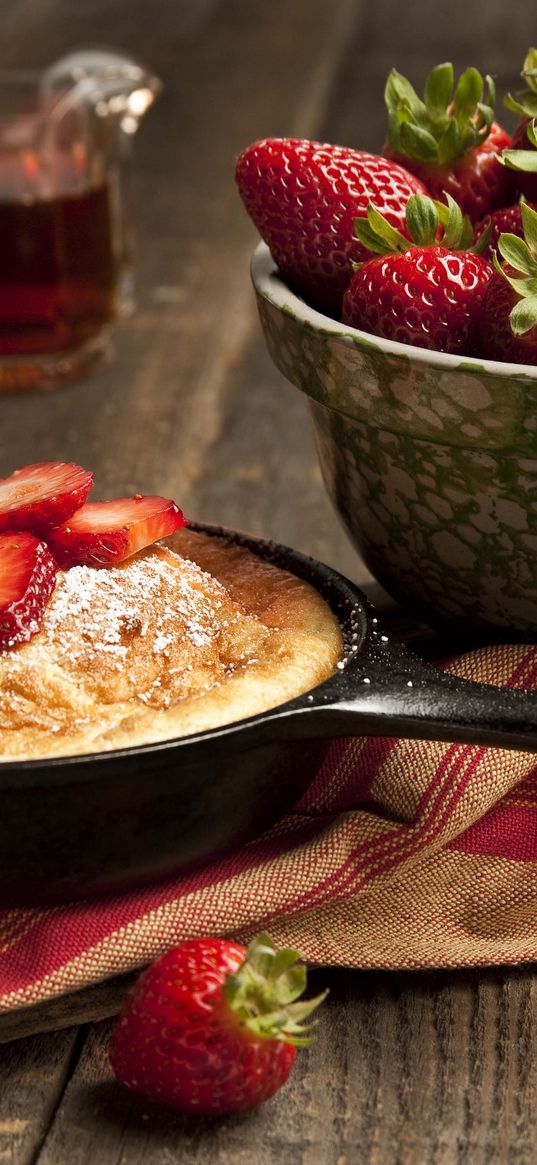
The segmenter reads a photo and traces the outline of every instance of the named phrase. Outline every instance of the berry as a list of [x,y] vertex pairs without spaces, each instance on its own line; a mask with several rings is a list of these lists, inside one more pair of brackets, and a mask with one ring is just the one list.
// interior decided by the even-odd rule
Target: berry
[[495,256],[494,263],[496,269],[490,283],[483,301],[480,324],[481,341],[483,354],[489,358],[525,364],[537,365],[537,210],[522,202],[521,211],[524,233],[523,240],[512,234],[501,234],[498,243],[498,250],[506,265],[502,267]]
[[296,1047],[308,1043],[307,1030],[302,1023],[325,995],[309,1001],[298,1001],[306,982],[305,967],[297,965],[298,951],[276,951],[269,937],[261,934],[248,949],[225,939],[200,938],[187,941],[158,960],[138,981],[113,1031],[109,1057],[117,1078],[135,1093],[184,1111],[213,1116],[239,1112],[257,1105],[272,1096],[286,1081],[296,1056]]
[[454,68],[449,62],[434,68],[425,84],[424,96],[421,100],[408,80],[395,70],[390,73],[385,90],[385,100],[388,111],[388,129],[384,155],[399,162],[423,181],[430,195],[435,199],[445,200],[445,195],[449,193],[472,222],[476,222],[493,209],[509,204],[513,198],[513,182],[508,170],[497,160],[496,155],[511,144],[511,138],[493,118],[494,86],[490,77],[484,80],[475,68],[467,68],[454,87]]
[[55,586],[57,565],[47,546],[28,532],[13,532],[0,533],[0,650],[8,649],[29,639],[39,631],[44,610]]
[[[481,253],[486,259],[491,259],[497,250],[500,235],[507,232],[522,238],[524,234],[520,201],[510,207],[500,208],[492,212],[476,225],[475,232],[476,242],[480,239],[486,230],[490,228],[487,245]],[[533,208],[537,210],[537,204]]]
[[[418,245],[411,243],[388,226],[372,206],[369,210],[367,220],[356,222],[356,229],[364,243],[369,239],[370,249],[382,252],[356,271],[344,296],[342,317],[345,324],[389,339],[437,351],[467,354],[474,352],[477,342],[480,305],[493,269],[488,261],[467,249],[455,249],[461,243],[468,245],[467,225],[453,202],[450,206],[451,223],[443,205],[422,196],[416,196],[408,201],[407,226]],[[436,243],[439,223],[438,212],[446,219],[443,239]]]
[[93,475],[75,463],[41,462],[22,467],[5,479],[0,479],[0,532],[7,529],[28,530],[36,534],[44,534],[48,528],[62,523],[84,504],[93,484]]
[[82,565],[99,565],[121,562],[158,539],[166,537],[186,524],[183,514],[175,502],[156,496],[136,496],[101,502],[89,502],[76,512],[69,520],[50,532],[49,542],[56,557],[61,566]]
[[320,310],[339,318],[342,295],[352,274],[353,264],[365,258],[364,250],[353,232],[353,219],[364,213],[372,200],[393,225],[404,231],[404,209],[410,194],[424,192],[423,185],[400,166],[379,156],[338,146],[294,139],[266,139],[252,144],[238,157],[236,179],[246,209],[270,250],[282,276],[295,291]]

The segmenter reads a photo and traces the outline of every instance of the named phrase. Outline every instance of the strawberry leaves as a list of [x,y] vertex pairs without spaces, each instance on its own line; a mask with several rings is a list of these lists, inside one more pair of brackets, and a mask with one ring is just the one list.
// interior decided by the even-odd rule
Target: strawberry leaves
[[537,325],[537,212],[523,202],[521,210],[524,232],[524,240],[510,233],[501,234],[498,243],[498,251],[507,266],[502,266],[495,255],[493,261],[497,271],[511,286],[519,298],[510,312],[509,319],[512,331],[517,336],[523,335]]
[[497,159],[508,168],[518,172],[537,173],[537,120],[533,119],[526,127],[526,135],[530,144],[534,148],[530,149],[504,149]]
[[268,935],[260,934],[250,944],[244,961],[236,972],[228,974],[222,989],[227,1003],[240,1020],[242,1025],[257,1038],[269,1040],[282,1040],[295,1046],[306,1046],[310,1041],[309,1034],[312,1024],[304,1025],[304,1021],[326,997],[327,991],[310,1000],[300,1000],[306,985],[306,967],[298,963],[300,952],[290,949],[277,950]]
[[466,68],[455,85],[452,63],[443,63],[434,68],[425,82],[423,99],[420,99],[410,82],[394,69],[389,74],[384,93],[388,114],[387,143],[395,154],[426,163],[441,165],[463,156],[468,150],[480,147],[489,136],[493,122],[495,97],[495,87],[491,77],[484,78],[474,67]]
[[444,63],[435,67],[426,79],[424,90],[424,102],[422,103],[432,118],[440,118],[446,116],[452,93],[454,80],[453,66],[449,63]]
[[523,117],[537,118],[537,48],[530,48],[525,58],[521,75],[526,87],[514,96],[509,93],[504,99],[504,103],[507,108]]
[[373,204],[369,203],[365,218],[361,217],[354,219],[354,231],[356,236],[365,248],[375,254],[384,254],[388,252],[403,252],[411,246],[411,242],[390,224],[384,216],[377,210]]
[[406,221],[411,239],[421,246],[433,244],[438,234],[439,222],[438,210],[433,201],[427,197],[422,197],[418,202],[416,198],[408,201],[406,212]]
[[116,1077],[136,1094],[197,1115],[219,1116],[245,1111],[267,1100],[285,1083],[297,1055],[297,1046],[308,1042],[303,1022],[326,993],[313,1000],[299,1000],[306,978],[305,968],[297,963],[300,954],[294,950],[277,951],[268,935],[260,934],[247,949],[229,940],[203,937],[186,941],[163,956],[144,973],[133,990],[113,1031],[109,1057]]
[[522,335],[531,330],[537,322],[537,294],[521,300],[513,307],[509,317],[512,330],[515,335]]
[[488,237],[485,232],[474,246],[473,241],[473,226],[468,217],[463,215],[456,201],[446,192],[446,204],[422,195],[412,195],[406,205],[405,218],[409,239],[391,226],[382,214],[370,203],[365,218],[355,218],[354,223],[355,234],[364,247],[375,254],[402,253],[416,246],[420,247],[431,246],[438,243],[451,250],[482,252],[488,243]]

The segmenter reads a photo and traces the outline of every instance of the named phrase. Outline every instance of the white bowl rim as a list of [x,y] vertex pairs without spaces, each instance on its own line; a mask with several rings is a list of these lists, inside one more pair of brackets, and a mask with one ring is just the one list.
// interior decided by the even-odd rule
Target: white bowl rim
[[437,352],[385,339],[344,324],[325,315],[311,307],[301,298],[290,290],[280,274],[268,247],[264,242],[260,242],[253,253],[251,264],[251,276],[256,291],[281,311],[290,314],[316,331],[336,338],[346,343],[352,343],[358,348],[357,340],[362,341],[364,350],[376,350],[387,355],[403,357],[438,369],[482,373],[532,382],[537,381],[537,366],[504,362],[482,358]]

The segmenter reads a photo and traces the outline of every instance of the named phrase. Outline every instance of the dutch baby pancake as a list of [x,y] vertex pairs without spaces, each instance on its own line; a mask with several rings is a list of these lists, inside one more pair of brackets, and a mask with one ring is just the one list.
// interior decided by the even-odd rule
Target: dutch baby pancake
[[[334,672],[343,652],[339,621],[317,591],[306,582],[263,559],[231,539],[189,530],[176,506],[166,525],[149,523],[142,503],[163,500],[138,498],[109,503],[84,502],[62,523],[44,525],[41,511],[25,518],[22,505],[9,511],[9,528],[0,534],[0,553],[26,552],[35,541],[52,559],[42,611],[33,609],[31,627],[1,641],[2,627],[8,628],[11,609],[0,601],[0,759],[5,761],[99,752],[183,736],[228,724],[276,706],[316,686]],[[147,527],[143,537],[127,508],[136,503]],[[0,532],[3,524],[3,489],[16,475],[0,483]],[[151,536],[154,530],[169,535],[156,543]],[[115,505],[122,522],[114,520],[111,508]],[[32,586],[41,578],[35,567]],[[127,530],[127,543],[118,537]]]

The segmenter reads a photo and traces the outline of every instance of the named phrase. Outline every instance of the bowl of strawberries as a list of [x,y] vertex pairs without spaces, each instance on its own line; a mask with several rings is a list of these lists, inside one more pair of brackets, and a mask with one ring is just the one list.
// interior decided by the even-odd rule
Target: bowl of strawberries
[[537,633],[537,49],[531,49],[524,64],[525,90],[505,100],[521,119],[513,140],[494,118],[494,83],[469,67],[455,83],[451,65],[437,66],[426,81],[423,98],[393,69],[384,92],[389,117],[386,141],[379,155],[335,145],[292,139],[266,139],[249,146],[238,159],[236,176],[241,197],[263,240],[253,256],[252,274],[262,328],[273,362],[309,399],[324,482],[344,524],[370,570],[390,593],[433,623],[456,621],[474,632]]

